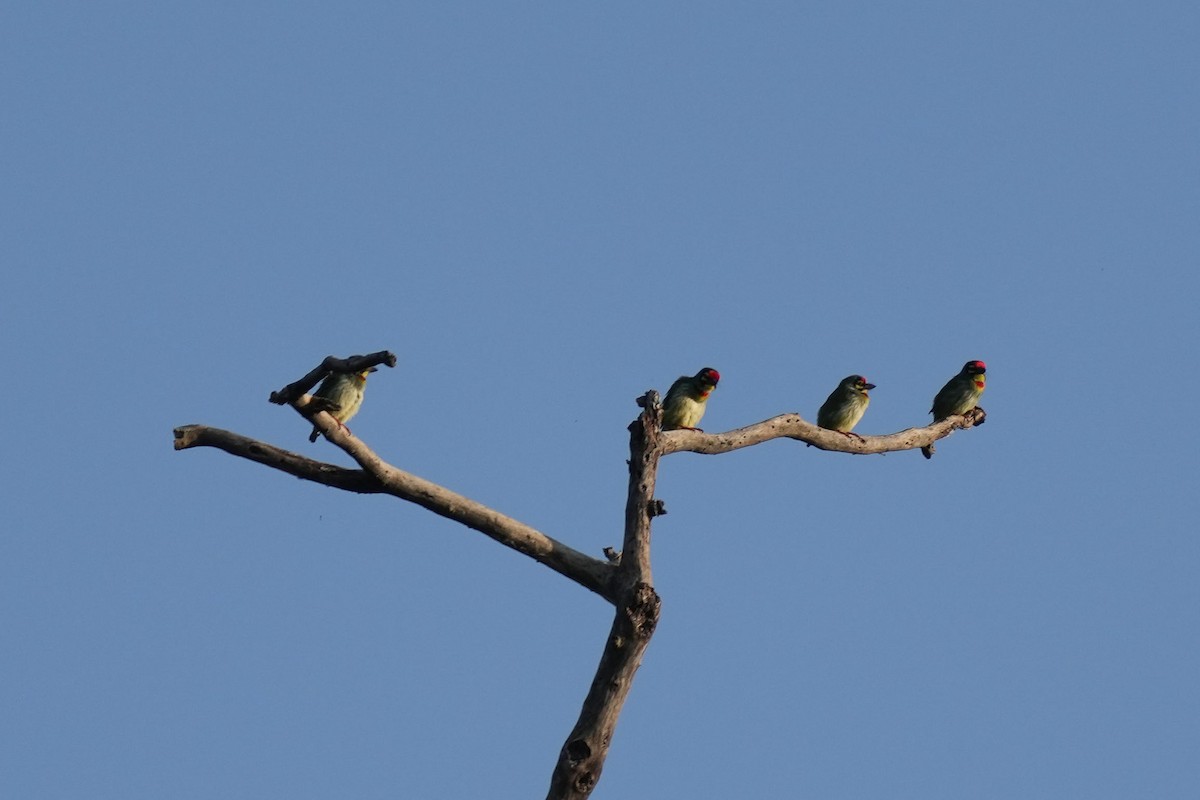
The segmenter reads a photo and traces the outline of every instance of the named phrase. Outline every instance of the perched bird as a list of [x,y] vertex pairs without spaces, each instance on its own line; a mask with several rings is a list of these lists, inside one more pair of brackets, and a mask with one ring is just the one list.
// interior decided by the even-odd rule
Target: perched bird
[[[948,381],[937,394],[933,401],[931,412],[934,416],[934,423],[953,415],[963,414],[975,408],[985,388],[986,382],[986,364],[982,361],[974,360],[966,363],[960,372]],[[922,453],[927,459],[931,458],[934,451],[933,445],[922,447]]]
[[[341,426],[348,421],[360,410],[363,399],[367,374],[377,371],[374,366],[356,373],[330,373],[322,382],[314,393],[314,397],[327,400],[331,407],[327,410]],[[309,437],[309,442],[315,442],[322,433],[315,425]]]
[[670,387],[663,402],[663,430],[685,429],[692,430],[701,430],[696,427],[705,412],[707,399],[712,390],[717,386],[720,376],[716,370],[706,367],[692,377],[684,376],[677,379]]
[[876,388],[874,384],[868,383],[862,375],[850,375],[841,381],[818,411],[817,423],[820,427],[840,432],[846,435],[861,438],[850,432],[861,419],[870,402],[868,391]]

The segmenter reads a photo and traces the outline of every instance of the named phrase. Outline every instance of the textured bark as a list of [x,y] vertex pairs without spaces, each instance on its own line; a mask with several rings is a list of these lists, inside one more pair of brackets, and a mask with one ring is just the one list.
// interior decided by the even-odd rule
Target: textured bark
[[548,800],[582,800],[590,796],[600,777],[618,719],[659,618],[661,601],[651,586],[639,583],[621,600],[596,673],[583,705],[579,719],[560,752],[547,796]]
[[630,426],[630,476],[627,496],[624,541],[619,559],[615,618],[596,673],[577,721],[560,752],[547,796],[548,800],[581,800],[588,797],[599,780],[618,719],[659,618],[660,599],[653,587],[650,560],[651,518],[662,511],[653,496],[660,453],[662,411],[657,393],[652,391],[639,400],[645,410]]

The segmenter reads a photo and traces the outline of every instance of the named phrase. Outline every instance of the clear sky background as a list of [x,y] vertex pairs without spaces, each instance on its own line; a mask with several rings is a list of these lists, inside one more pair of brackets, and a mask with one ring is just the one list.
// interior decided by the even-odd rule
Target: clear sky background
[[490,504],[589,554],[621,542],[627,437],[638,394],[709,365],[722,372],[703,427],[718,432],[791,411],[809,418],[842,376],[860,372],[879,385],[860,432],[887,433],[926,423],[932,394],[970,358],[988,362],[987,425],[949,437],[930,463],[915,452],[857,458],[779,441],[721,456],[673,455],[662,462],[653,562],[664,614],[619,725],[596,798],[1194,798],[1200,783],[1200,618],[1196,399],[1200,234],[1200,8],[1194,3],[54,3],[13,3],[0,12],[1,330],[10,390],[0,471],[0,796],[16,798],[540,798],[593,675],[613,613],[601,599],[480,535],[392,498],[345,495],[212,450],[172,451],[174,425],[208,423],[343,465],[350,460],[266,397],[328,356],[392,349],[400,364],[373,377],[353,430],[393,464]]

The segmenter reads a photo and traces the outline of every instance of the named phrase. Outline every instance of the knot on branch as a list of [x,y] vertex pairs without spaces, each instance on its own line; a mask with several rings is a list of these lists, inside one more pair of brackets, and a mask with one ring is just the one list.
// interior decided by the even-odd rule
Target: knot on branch
[[200,438],[202,431],[202,426],[194,424],[177,427],[173,429],[174,440],[174,449],[177,450],[187,449],[194,446]]
[[661,609],[661,600],[652,586],[644,582],[638,582],[633,588],[629,600],[625,608],[625,613],[634,635],[643,640],[649,639],[653,634],[659,620]]
[[566,750],[567,757],[573,762],[577,763],[591,756],[591,748],[585,739],[575,739],[567,743]]
[[660,394],[655,390],[651,389],[641,396],[636,399],[636,403],[639,407],[649,409],[661,406]]
[[[663,412],[660,397],[656,390],[651,389],[636,399],[636,404],[644,410],[627,428],[633,436],[635,441],[639,441],[643,444],[656,441],[659,433],[661,433]],[[643,446],[634,449],[643,450],[647,449]]]
[[[586,797],[590,795],[599,779],[599,770],[587,769],[585,765],[594,758],[593,748],[583,737],[570,739],[565,743],[561,754],[559,767],[555,771],[555,779],[563,767],[575,772],[571,779],[570,784],[575,794],[570,796]],[[604,753],[601,753],[600,767],[602,767]],[[554,794],[552,786],[551,797],[561,796]]]

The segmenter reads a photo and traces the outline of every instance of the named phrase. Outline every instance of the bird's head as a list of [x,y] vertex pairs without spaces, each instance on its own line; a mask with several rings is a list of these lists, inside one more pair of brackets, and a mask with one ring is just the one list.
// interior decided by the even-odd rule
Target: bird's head
[[963,368],[962,373],[969,375],[980,375],[986,373],[986,364],[980,360],[974,360],[966,363]]
[[853,388],[856,391],[864,393],[877,387],[873,384],[868,382],[863,375],[853,375],[843,379],[843,385]]
[[694,378],[698,384],[706,389],[710,389],[716,387],[720,379],[718,371],[712,368],[706,367],[698,372]]

